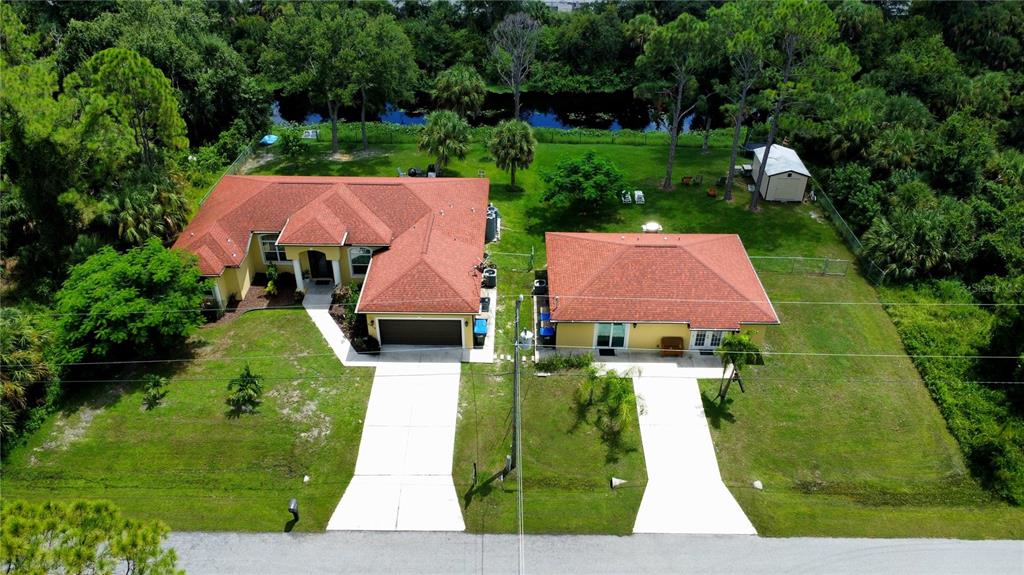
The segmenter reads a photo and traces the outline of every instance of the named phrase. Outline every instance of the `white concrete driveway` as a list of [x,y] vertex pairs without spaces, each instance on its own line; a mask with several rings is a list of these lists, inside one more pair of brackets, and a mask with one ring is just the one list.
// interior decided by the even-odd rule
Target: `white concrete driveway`
[[333,530],[463,531],[465,527],[451,474],[461,366],[458,361],[426,363],[394,361],[377,364],[354,475],[326,528]]
[[643,409],[638,417],[648,475],[648,481],[634,527],[634,533],[745,534],[756,534],[755,529],[722,481],[696,378],[701,377],[722,377],[720,368],[681,368],[662,364],[633,376],[634,390]]

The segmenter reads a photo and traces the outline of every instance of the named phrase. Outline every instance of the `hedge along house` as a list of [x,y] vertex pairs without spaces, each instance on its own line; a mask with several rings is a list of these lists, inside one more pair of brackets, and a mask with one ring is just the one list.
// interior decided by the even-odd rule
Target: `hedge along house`
[[294,273],[299,289],[355,282],[363,285],[356,312],[366,314],[370,334],[383,344],[457,345],[472,348],[472,319],[480,311],[480,286],[489,184],[486,179],[446,178],[372,178],[297,176],[224,176],[173,246],[197,254],[201,274],[213,280],[213,296],[222,308],[230,298],[244,299],[257,273],[265,273],[271,263],[282,273]]
[[757,344],[763,344],[766,326],[780,323],[738,235],[708,234],[546,233],[548,267],[548,299],[552,323],[555,327],[555,346],[563,350],[585,349],[662,350],[663,338],[681,338],[685,349],[709,353],[719,346],[725,334],[739,332],[748,333]]
[[[803,200],[810,174],[796,152],[792,149],[774,143],[770,149],[765,168],[765,176],[761,183],[760,194],[767,201],[799,202]],[[762,168],[761,163],[764,153],[764,146],[753,149],[752,177],[756,182]]]

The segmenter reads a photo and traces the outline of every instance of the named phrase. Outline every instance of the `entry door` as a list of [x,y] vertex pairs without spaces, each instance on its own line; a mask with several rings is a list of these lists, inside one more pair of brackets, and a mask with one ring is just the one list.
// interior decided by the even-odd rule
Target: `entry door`
[[601,348],[621,348],[625,347],[626,327],[626,323],[597,323],[596,347]]
[[693,330],[691,338],[691,348],[696,349],[703,349],[710,350],[717,349],[721,344],[722,339],[728,331],[714,330]]
[[318,278],[329,278],[333,279],[333,272],[332,268],[324,253],[310,249],[308,255],[311,277],[315,279]]

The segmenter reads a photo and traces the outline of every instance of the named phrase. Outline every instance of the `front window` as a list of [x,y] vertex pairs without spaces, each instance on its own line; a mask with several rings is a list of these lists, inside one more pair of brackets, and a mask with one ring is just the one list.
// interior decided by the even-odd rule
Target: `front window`
[[260,240],[261,250],[263,257],[265,263],[273,263],[288,262],[286,255],[284,246],[277,245],[278,234],[264,235],[260,236]]
[[372,250],[364,247],[349,247],[349,253],[351,272],[353,276],[365,276],[368,269],[372,254]]

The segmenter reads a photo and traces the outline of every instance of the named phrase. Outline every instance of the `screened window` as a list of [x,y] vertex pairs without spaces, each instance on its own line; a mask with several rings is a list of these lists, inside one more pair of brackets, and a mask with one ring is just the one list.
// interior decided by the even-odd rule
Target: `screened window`
[[265,263],[278,263],[288,261],[285,252],[285,248],[276,244],[278,237],[277,233],[272,235],[264,235],[260,236],[261,251]]
[[366,275],[372,255],[372,250],[364,247],[349,247],[349,253],[351,272],[353,276],[362,276]]

